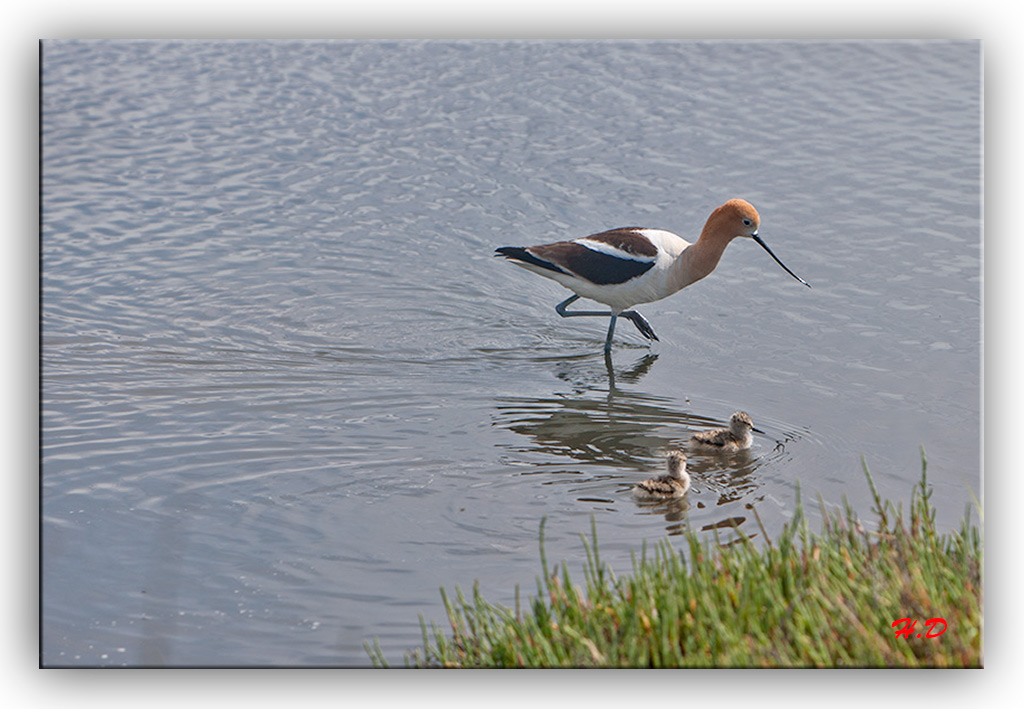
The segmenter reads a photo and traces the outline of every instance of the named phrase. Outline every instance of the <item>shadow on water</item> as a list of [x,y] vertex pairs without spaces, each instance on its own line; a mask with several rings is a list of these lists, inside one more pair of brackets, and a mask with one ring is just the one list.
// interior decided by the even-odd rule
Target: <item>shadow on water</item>
[[[644,477],[663,472],[663,457],[670,448],[680,447],[697,431],[726,425],[728,421],[689,411],[674,398],[643,391],[637,386],[656,364],[659,356],[649,352],[629,366],[616,368],[610,357],[605,356],[603,372],[594,355],[556,360],[544,359],[545,366],[554,363],[556,377],[570,384],[568,392],[541,397],[514,396],[498,399],[493,425],[520,434],[522,441],[507,446],[509,463],[525,468],[521,475],[539,476],[551,485],[570,477],[578,502],[631,505],[638,515],[664,516],[669,534],[682,533],[688,520],[703,530],[735,528],[753,521],[749,509],[764,498],[764,468],[778,464],[786,454],[785,442],[799,436],[786,433],[783,441],[762,438],[753,449],[729,455],[692,453],[687,458],[693,486],[684,498],[655,504],[636,504],[629,496],[630,487]],[[756,526],[746,534],[756,536]]]

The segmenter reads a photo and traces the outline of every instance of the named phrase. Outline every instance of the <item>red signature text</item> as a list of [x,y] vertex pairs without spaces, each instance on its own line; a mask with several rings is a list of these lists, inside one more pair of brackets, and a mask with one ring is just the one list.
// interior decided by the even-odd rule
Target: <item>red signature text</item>
[[[907,639],[913,636],[922,637],[921,633],[914,633],[917,621],[910,618],[904,618],[893,622],[890,626],[895,627],[902,625],[902,628],[895,631],[895,637]],[[924,635],[925,638],[932,638],[937,637],[946,631],[947,627],[944,619],[938,617],[929,619],[925,623],[926,631]]]

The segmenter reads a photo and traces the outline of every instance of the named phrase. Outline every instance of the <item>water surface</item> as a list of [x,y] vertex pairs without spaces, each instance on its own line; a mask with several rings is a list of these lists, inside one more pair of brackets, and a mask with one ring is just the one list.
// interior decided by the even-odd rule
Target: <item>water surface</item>
[[[623,574],[642,546],[692,528],[708,536],[759,535],[755,512],[771,534],[793,515],[797,494],[870,512],[862,455],[884,496],[907,500],[926,450],[940,527],[954,528],[980,485],[980,44],[973,42],[211,42],[47,41],[43,50],[42,654],[49,665],[368,665],[363,640],[377,638],[394,663],[419,642],[418,616],[443,621],[438,587],[479,583],[488,599],[511,604],[517,582],[528,595],[539,571],[538,528],[546,516],[548,558],[579,564],[582,534],[595,522],[604,559]],[[662,339],[649,348],[628,322],[620,324],[611,361],[602,356],[605,321],[559,318],[552,309],[567,291],[491,256],[495,247],[571,238],[626,224],[666,228],[694,239],[710,211],[730,197],[744,197],[760,209],[764,239],[813,289],[798,285],[753,243],[732,243],[713,275],[672,298],[640,308]],[[745,409],[766,433],[741,457],[691,459],[694,487],[680,505],[638,507],[627,486],[662,468],[662,450]]]

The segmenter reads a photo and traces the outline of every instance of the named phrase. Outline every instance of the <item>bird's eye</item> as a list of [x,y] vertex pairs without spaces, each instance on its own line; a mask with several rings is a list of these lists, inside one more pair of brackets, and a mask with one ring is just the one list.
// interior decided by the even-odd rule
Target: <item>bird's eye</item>
[[747,218],[743,219],[743,224],[748,227],[752,225],[752,221],[749,219],[745,219]]

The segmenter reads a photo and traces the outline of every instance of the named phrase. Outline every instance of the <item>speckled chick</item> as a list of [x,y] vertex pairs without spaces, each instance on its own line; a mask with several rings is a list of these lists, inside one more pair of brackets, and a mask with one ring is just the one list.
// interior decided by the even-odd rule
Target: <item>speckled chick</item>
[[756,430],[749,415],[739,410],[731,416],[729,428],[723,428],[713,429],[696,433],[689,440],[687,446],[691,451],[708,452],[721,452],[730,453],[749,448],[752,444],[752,431]]
[[635,499],[642,501],[668,500],[682,497],[690,487],[690,477],[686,470],[686,457],[681,451],[673,450],[667,455],[667,474],[646,480],[635,485],[632,489],[632,494]]

